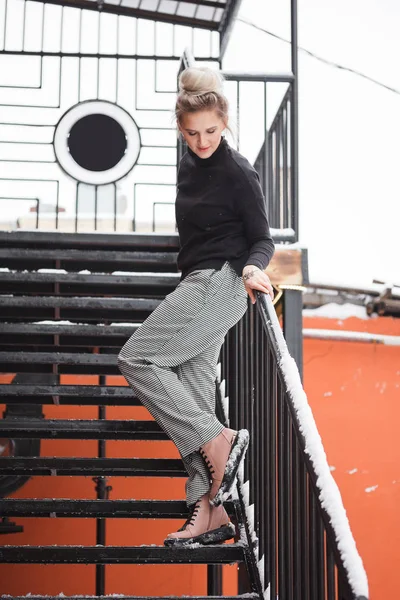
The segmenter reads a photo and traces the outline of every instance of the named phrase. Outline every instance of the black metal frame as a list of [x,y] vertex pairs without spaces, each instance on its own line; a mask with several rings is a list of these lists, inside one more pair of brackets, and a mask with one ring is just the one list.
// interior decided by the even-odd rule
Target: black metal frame
[[[336,527],[335,514],[345,515],[341,502],[334,496],[330,499],[335,510],[323,507],[317,482],[319,473],[307,448],[309,440],[303,433],[309,426],[297,409],[305,400],[289,387],[287,382],[289,353],[270,297],[257,292],[257,304],[250,306],[245,316],[228,334],[221,352],[222,376],[230,402],[230,426],[234,428],[246,427],[250,430],[251,440],[244,472],[244,480],[249,482],[249,504],[254,506],[254,527],[259,545],[253,549],[258,560],[263,559],[263,579],[271,597],[285,600],[365,600],[364,596],[357,595],[350,585],[358,579],[353,571],[354,560],[361,562],[354,545],[353,564],[344,561],[339,551],[339,544],[344,541]],[[310,411],[308,417],[313,433],[318,434]],[[346,520],[347,538],[354,542]],[[363,583],[367,587],[366,573]],[[325,469],[330,473],[325,459]]]

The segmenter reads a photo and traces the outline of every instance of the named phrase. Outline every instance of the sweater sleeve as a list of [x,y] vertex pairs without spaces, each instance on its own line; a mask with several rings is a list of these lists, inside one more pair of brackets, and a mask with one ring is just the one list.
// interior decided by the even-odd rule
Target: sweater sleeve
[[249,250],[249,255],[245,265],[254,265],[264,271],[267,267],[273,255],[275,247],[271,235],[266,210],[266,204],[257,171],[251,167],[242,172],[237,196],[238,212],[243,223],[246,238],[248,242]]

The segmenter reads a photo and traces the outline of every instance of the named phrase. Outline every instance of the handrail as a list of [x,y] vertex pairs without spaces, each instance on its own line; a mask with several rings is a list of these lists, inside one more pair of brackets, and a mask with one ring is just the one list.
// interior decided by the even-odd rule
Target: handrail
[[246,427],[250,430],[251,440],[244,471],[245,488],[248,499],[248,512],[254,531],[254,550],[267,597],[282,600],[365,600],[369,597],[367,577],[350,528],[339,490],[331,474],[319,434],[294,360],[290,355],[270,297],[257,291],[257,303],[250,306],[242,320],[228,333],[221,355],[221,376],[229,402],[230,426],[234,428]]
[[321,515],[327,532],[331,538],[331,543],[337,545],[335,552],[340,566],[343,570],[354,594],[352,597],[360,600],[368,597],[368,585],[367,576],[355,543],[342,501],[339,489],[330,471],[320,436],[305,393],[300,378],[296,363],[289,353],[272,301],[268,295],[257,292],[258,309],[261,315],[264,327],[272,343],[272,347],[277,363],[279,375],[283,377],[286,385],[286,397],[291,415],[296,426],[296,434],[308,463],[308,469],[314,484],[319,491],[319,498]]

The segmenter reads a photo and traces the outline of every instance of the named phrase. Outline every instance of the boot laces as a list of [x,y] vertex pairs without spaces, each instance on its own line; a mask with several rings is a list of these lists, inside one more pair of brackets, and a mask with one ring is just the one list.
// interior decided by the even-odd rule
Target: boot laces
[[186,521],[178,531],[184,531],[188,525],[194,525],[197,516],[199,512],[200,506],[200,501],[197,502],[190,507],[190,512]]
[[200,454],[204,460],[208,469],[210,470],[211,476],[215,472],[213,464],[212,464],[204,450],[201,447],[199,451],[200,453]]

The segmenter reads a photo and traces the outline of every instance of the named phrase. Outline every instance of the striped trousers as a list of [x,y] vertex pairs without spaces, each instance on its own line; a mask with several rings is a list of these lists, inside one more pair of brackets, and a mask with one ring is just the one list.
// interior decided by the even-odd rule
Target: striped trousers
[[241,319],[247,308],[247,293],[242,280],[227,261],[221,269],[199,269],[188,274],[151,314],[128,340],[119,353],[118,360],[119,369],[141,402],[177,446],[189,476],[186,485],[186,501],[189,506],[210,490],[209,472],[198,451],[201,446],[219,434],[224,427],[215,415],[215,385],[219,353],[227,331]]

